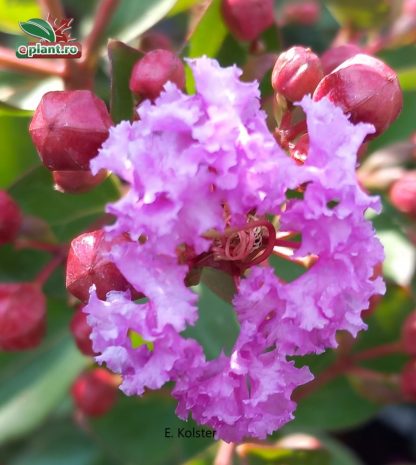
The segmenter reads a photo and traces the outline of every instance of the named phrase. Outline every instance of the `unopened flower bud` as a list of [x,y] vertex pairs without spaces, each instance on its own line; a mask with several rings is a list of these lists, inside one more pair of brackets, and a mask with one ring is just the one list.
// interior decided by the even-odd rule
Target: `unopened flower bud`
[[329,49],[322,54],[321,58],[321,62],[323,70],[325,75],[331,72],[345,61],[348,59],[353,57],[358,54],[362,53],[362,48],[354,44],[344,44]]
[[107,137],[109,128],[112,122],[104,102],[88,90],[77,90],[73,91],[53,91],[45,94],[35,112],[29,128],[32,139],[42,161],[47,168],[53,171],[89,170],[89,161],[97,155],[98,150]]
[[138,60],[134,66],[131,74],[129,86],[131,91],[138,96],[153,100],[157,98],[162,91],[165,84],[169,81],[173,83],[180,89],[185,88],[185,71],[182,61],[172,52],[168,50],[158,49],[148,53],[142,58]]
[[146,53],[157,49],[172,50],[173,48],[172,44],[168,36],[162,33],[155,31],[147,31],[140,39],[140,43],[139,47],[142,52]]
[[416,359],[413,359],[406,364],[403,369],[401,375],[401,389],[403,396],[406,400],[416,402]]
[[391,203],[400,211],[413,217],[416,217],[416,170],[407,172],[393,184],[389,195]]
[[231,33],[238,39],[244,41],[252,41],[259,37],[261,33],[271,26],[274,21],[274,4],[273,0],[222,0],[221,8],[224,21]]
[[46,305],[45,298],[39,286],[33,283],[4,283],[0,285],[0,350],[13,351],[30,349],[37,346],[41,343],[45,330],[45,325]]
[[76,344],[81,353],[88,356],[96,355],[92,347],[92,342],[90,338],[91,333],[91,329],[87,321],[87,315],[82,311],[83,306],[79,306],[73,315],[70,325],[70,329],[73,336]]
[[97,368],[80,375],[75,381],[71,389],[71,394],[75,405],[85,416],[97,417],[101,416],[110,411],[117,399],[117,388],[114,375],[102,368]]
[[409,355],[416,356],[416,310],[414,310],[406,319],[403,325],[402,330],[402,334],[401,338],[403,346],[404,351]]
[[14,241],[20,229],[22,221],[22,217],[19,206],[15,202],[6,191],[0,190],[0,245]]
[[313,93],[318,84],[323,77],[323,72],[321,66],[319,57],[309,49],[299,46],[295,46],[280,54],[275,64],[272,75],[272,85],[275,91],[282,95],[288,100],[292,102],[300,101],[305,95]]
[[285,24],[290,23],[294,23],[304,25],[312,25],[319,21],[320,16],[321,12],[321,6],[319,2],[315,0],[299,0],[301,1],[290,2],[286,3],[283,8],[282,13],[282,19]]
[[105,300],[107,293],[113,290],[122,291],[131,290],[134,294],[134,290],[126,280],[112,261],[108,255],[111,249],[111,243],[106,240],[102,230],[96,230],[96,231],[85,233],[75,238],[71,243],[67,261],[66,278],[66,286],[69,292],[79,299],[84,302],[88,301],[90,286],[95,285],[97,295],[99,299]]
[[396,73],[388,66],[380,60],[369,55],[359,54],[344,62],[329,74],[322,79],[315,91],[313,98],[316,101],[326,97],[335,104],[341,107],[344,112],[351,115],[350,119],[354,123],[364,122],[373,124],[377,132],[370,137],[378,136],[385,131],[399,115],[403,102],[402,94]]
[[107,172],[105,170],[101,170],[95,176],[89,171],[53,171],[54,188],[61,192],[74,194],[87,192],[104,181],[107,176]]

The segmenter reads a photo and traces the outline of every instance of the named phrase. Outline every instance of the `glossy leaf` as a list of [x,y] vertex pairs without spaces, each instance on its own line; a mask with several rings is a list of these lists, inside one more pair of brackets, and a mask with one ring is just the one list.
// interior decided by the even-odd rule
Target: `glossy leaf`
[[7,188],[13,181],[24,173],[27,169],[40,163],[38,156],[28,133],[28,127],[31,117],[31,112],[4,107],[0,109],[0,138],[2,142],[2,154],[0,158],[0,188]]
[[123,120],[129,120],[133,118],[134,106],[133,96],[129,88],[129,82],[132,69],[135,63],[142,55],[138,50],[128,46],[120,41],[110,40],[108,47],[108,51],[111,67],[111,90],[110,111],[113,122],[117,123]]
[[19,364],[14,363],[10,365],[8,370],[1,370],[0,397],[0,445],[26,434],[43,421],[50,412],[58,406],[63,397],[67,395],[67,391],[75,377],[85,365],[86,359],[81,355],[68,335],[64,338],[58,338],[48,346],[44,346],[35,358],[33,351]]
[[107,36],[111,37],[115,37],[125,42],[131,41],[150,28],[167,14],[175,4],[175,0],[120,0],[107,32]]
[[[170,396],[167,389],[156,393],[149,392],[142,398],[126,397],[122,396],[112,411],[105,416],[93,422],[93,430],[96,437],[101,443],[106,445],[107,455],[116,457],[118,463],[147,463],[153,465],[175,465],[184,461],[201,451],[212,443],[212,439],[202,438],[184,438],[178,437],[178,429],[184,428],[190,430],[194,427],[200,430],[192,421],[184,422],[178,419],[175,414],[176,402]],[[173,437],[165,437],[171,433]]]
[[32,170],[10,188],[10,193],[18,202],[24,212],[31,215],[39,217],[49,223],[58,240],[63,241],[69,240],[88,226],[96,219],[103,214],[106,203],[116,200],[119,195],[118,187],[111,177],[88,193],[80,195],[72,195],[64,194],[54,191],[50,173],[42,166]]

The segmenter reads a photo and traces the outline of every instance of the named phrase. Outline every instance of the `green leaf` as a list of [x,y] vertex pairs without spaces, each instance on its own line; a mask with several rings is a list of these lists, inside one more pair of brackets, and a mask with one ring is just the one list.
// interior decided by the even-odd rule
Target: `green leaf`
[[210,290],[227,303],[231,303],[234,296],[236,292],[236,288],[234,282],[232,278],[229,274],[223,272],[212,268],[204,268],[201,275],[201,282],[207,286]]
[[199,318],[195,326],[188,328],[184,333],[186,337],[190,337],[196,339],[203,347],[207,358],[212,359],[220,355],[221,351],[230,354],[232,348],[237,338],[239,330],[239,326],[233,308],[227,303],[215,294],[203,283],[196,287],[199,294]]
[[401,86],[404,91],[412,91],[416,90],[416,67],[411,67],[404,69],[398,70],[398,75],[400,83]]
[[131,41],[150,28],[165,16],[175,4],[175,0],[121,0],[113,16],[107,32],[107,36],[116,38],[125,42]]
[[[148,392],[143,398],[131,397],[121,397],[113,410],[100,419],[92,422],[92,427],[96,438],[106,446],[107,455],[117,457],[117,463],[129,463],[134,464],[139,463],[157,465],[173,465],[178,464],[204,449],[212,443],[212,439],[204,438],[182,438],[177,436],[178,428],[191,429],[195,426],[199,431],[203,428],[196,426],[193,421],[184,422],[178,419],[175,413],[176,401],[171,398],[167,389],[156,393]],[[165,428],[169,428],[173,438],[166,437]]]
[[20,437],[35,428],[60,402],[67,394],[68,389],[76,376],[86,364],[87,359],[81,355],[74,345],[68,334],[64,339],[60,338],[54,341],[50,347],[43,345],[41,352],[37,353],[36,358],[32,359],[33,354],[29,354],[20,364],[12,363],[8,370],[1,370],[0,383],[0,445]]
[[177,0],[175,4],[171,10],[169,12],[169,16],[173,16],[183,12],[190,9],[198,4],[200,4],[205,0]]
[[133,96],[129,88],[129,82],[132,69],[135,63],[142,55],[138,50],[128,46],[120,41],[110,40],[108,47],[108,53],[111,65],[111,91],[110,110],[113,122],[118,123],[123,120],[131,120],[133,116],[134,106]]
[[[206,10],[202,18],[198,18],[197,25],[193,31],[189,41],[187,56],[191,57],[198,57],[204,55],[211,57],[215,57],[219,51],[224,40],[227,34],[227,30],[223,22],[220,10],[221,0],[212,0],[209,6]],[[186,70],[187,82],[187,89],[189,93],[193,93],[195,86],[193,76],[191,71],[188,66]]]
[[56,37],[55,32],[51,25],[46,21],[42,19],[38,18],[33,18],[25,22],[19,22],[20,27],[25,33],[38,38],[51,42],[56,42]]
[[39,164],[39,159],[29,135],[28,131],[28,127],[31,117],[31,112],[2,107],[0,110],[0,138],[2,145],[2,153],[0,157],[0,188],[7,188],[14,180],[31,167]]
[[48,222],[59,241],[68,241],[91,224],[96,219],[104,213],[105,205],[109,202],[116,200],[119,196],[118,186],[113,178],[111,177],[91,191],[80,195],[69,195],[54,191],[51,175],[44,167],[39,167],[32,170],[24,176],[10,188],[10,192],[25,213],[39,217]]
[[311,465],[330,465],[330,457],[327,451],[319,449],[315,450],[302,450],[288,449],[270,445],[257,445],[253,444],[245,455],[247,457],[249,465],[302,465],[306,464]]
[[393,3],[388,0],[327,0],[328,7],[333,15],[341,25],[352,27],[358,29],[367,29],[381,26],[389,20],[395,12]]
[[20,443],[19,446],[10,452],[7,457],[7,465],[95,465],[96,461],[100,456],[100,451],[98,447],[75,423],[71,418],[61,418],[59,419],[54,419],[35,432],[28,441]]
[[41,12],[37,0],[0,0],[0,9],[1,13],[0,18],[0,31],[8,33],[19,34],[21,31],[19,27],[19,21],[32,17],[41,17]]

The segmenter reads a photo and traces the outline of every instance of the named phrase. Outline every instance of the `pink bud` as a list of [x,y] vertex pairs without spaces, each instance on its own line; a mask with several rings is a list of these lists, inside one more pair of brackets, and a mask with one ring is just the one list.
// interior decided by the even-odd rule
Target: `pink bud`
[[89,290],[92,285],[96,285],[96,292],[99,299],[105,300],[107,293],[113,290],[121,291],[125,291],[129,289],[134,293],[134,291],[115,265],[110,259],[108,255],[111,248],[111,243],[106,241],[103,230],[98,230],[82,234],[74,239],[71,243],[67,261],[66,278],[66,286],[69,292],[85,303],[89,298]]
[[80,375],[75,381],[71,389],[71,394],[76,407],[83,413],[88,416],[95,417],[101,416],[108,412],[113,406],[117,399],[117,388],[114,375],[102,368],[96,368]]
[[282,95],[288,100],[292,102],[300,101],[305,95],[313,93],[318,84],[323,77],[323,72],[321,66],[319,57],[309,49],[299,46],[295,46],[280,54],[275,64],[272,75],[272,85],[275,91]]
[[323,70],[325,75],[331,72],[341,64],[348,59],[353,57],[358,54],[362,53],[362,48],[354,44],[345,44],[335,47],[331,48],[324,52],[321,57],[321,61]]
[[73,336],[76,344],[81,353],[85,355],[90,356],[96,355],[92,347],[92,342],[90,338],[91,333],[91,329],[87,321],[87,315],[82,311],[83,306],[79,306],[73,315],[70,325],[70,329]]
[[402,108],[403,101],[402,94],[396,73],[388,66],[380,60],[369,55],[359,54],[344,62],[333,71],[322,79],[315,91],[313,98],[317,101],[326,96],[331,101],[342,108],[344,112],[351,115],[350,119],[354,123],[364,122],[374,124],[376,132],[372,137],[379,135],[385,131],[398,116]]
[[0,190],[0,245],[8,243],[14,241],[20,229],[22,221],[22,217],[19,206],[15,202],[6,191]]
[[158,97],[162,91],[165,84],[169,81],[175,84],[178,88],[183,89],[185,86],[185,73],[183,63],[175,54],[168,50],[157,49],[147,53],[144,57],[137,61],[133,68],[130,79],[129,87],[132,92],[137,95],[144,98],[154,99]]
[[400,179],[399,179],[394,183],[390,191],[390,195],[389,195],[391,203],[400,211],[411,216],[416,218],[416,170],[406,172]]
[[89,170],[89,160],[95,157],[101,145],[106,139],[112,122],[104,102],[88,90],[76,90],[74,91],[53,91],[45,94],[36,110],[30,125],[29,130],[34,144],[45,166],[52,171],[82,170]]
[[104,181],[108,174],[105,170],[101,170],[95,176],[89,171],[53,171],[54,188],[63,193],[69,193],[74,194],[87,192]]
[[401,374],[401,388],[403,396],[406,400],[416,402],[416,361],[415,359],[408,362],[404,367]]
[[402,330],[402,336],[401,338],[404,350],[408,355],[416,356],[416,310],[414,310],[406,319],[403,325]]
[[224,21],[231,32],[237,39],[244,41],[252,41],[259,37],[259,35],[274,23],[274,4],[273,0],[222,0],[221,8]]
[[300,1],[290,2],[285,4],[282,11],[282,17],[284,23],[295,23],[303,25],[312,25],[319,21],[320,16],[321,12],[321,7],[319,2],[315,0],[302,0]]
[[0,349],[10,351],[24,350],[34,348],[40,344],[45,331],[45,325],[46,305],[45,298],[39,286],[33,283],[4,283],[0,285]]

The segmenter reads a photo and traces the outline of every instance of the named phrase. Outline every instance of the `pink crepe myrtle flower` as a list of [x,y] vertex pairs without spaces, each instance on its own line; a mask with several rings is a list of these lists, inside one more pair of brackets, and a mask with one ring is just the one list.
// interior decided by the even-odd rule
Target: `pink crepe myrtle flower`
[[[92,287],[89,304],[85,308],[92,331],[93,350],[100,355],[95,359],[123,377],[121,388],[127,395],[142,395],[146,389],[158,389],[169,381],[175,382],[172,394],[178,401],[177,415],[186,420],[190,414],[198,422],[216,429],[217,437],[229,441],[238,441],[245,437],[263,438],[292,419],[296,405],[291,399],[293,389],[313,379],[307,367],[298,368],[288,357],[321,352],[336,345],[335,335],[338,330],[346,330],[354,335],[365,326],[359,314],[368,306],[370,297],[385,292],[382,278],[373,278],[373,267],[383,259],[382,247],[364,213],[368,208],[379,209],[379,201],[361,190],[355,175],[357,151],[363,139],[375,129],[369,124],[352,125],[341,110],[324,98],[316,103],[306,96],[300,104],[307,116],[309,149],[305,162],[300,166],[278,146],[266,125],[266,116],[260,108],[258,84],[239,81],[241,72],[237,67],[221,68],[216,61],[205,57],[188,62],[194,74],[197,89],[195,95],[186,95],[169,82],[154,103],[147,101],[138,107],[139,121],[123,122],[110,129],[110,135],[91,165],[93,173],[103,169],[112,170],[131,187],[120,201],[107,206],[117,221],[106,230],[108,235],[129,237],[127,241],[115,241],[110,253],[117,267],[135,289],[146,296],[145,301],[133,301],[129,292],[110,291],[105,301],[99,300]],[[200,343],[181,334],[198,319],[197,294],[185,284],[191,269],[205,266],[219,268],[233,276],[239,284],[233,303],[240,326],[240,333],[230,355],[221,354],[217,359],[207,361]],[[284,231],[296,232],[302,238],[298,245],[291,244],[294,260],[309,256],[314,264],[303,275],[289,283],[277,277],[267,259],[277,246],[285,244],[275,235]],[[289,198],[288,193],[303,185],[303,198]],[[145,343],[133,348],[130,336],[138,333]],[[278,218],[278,222],[269,222],[270,215]]]

